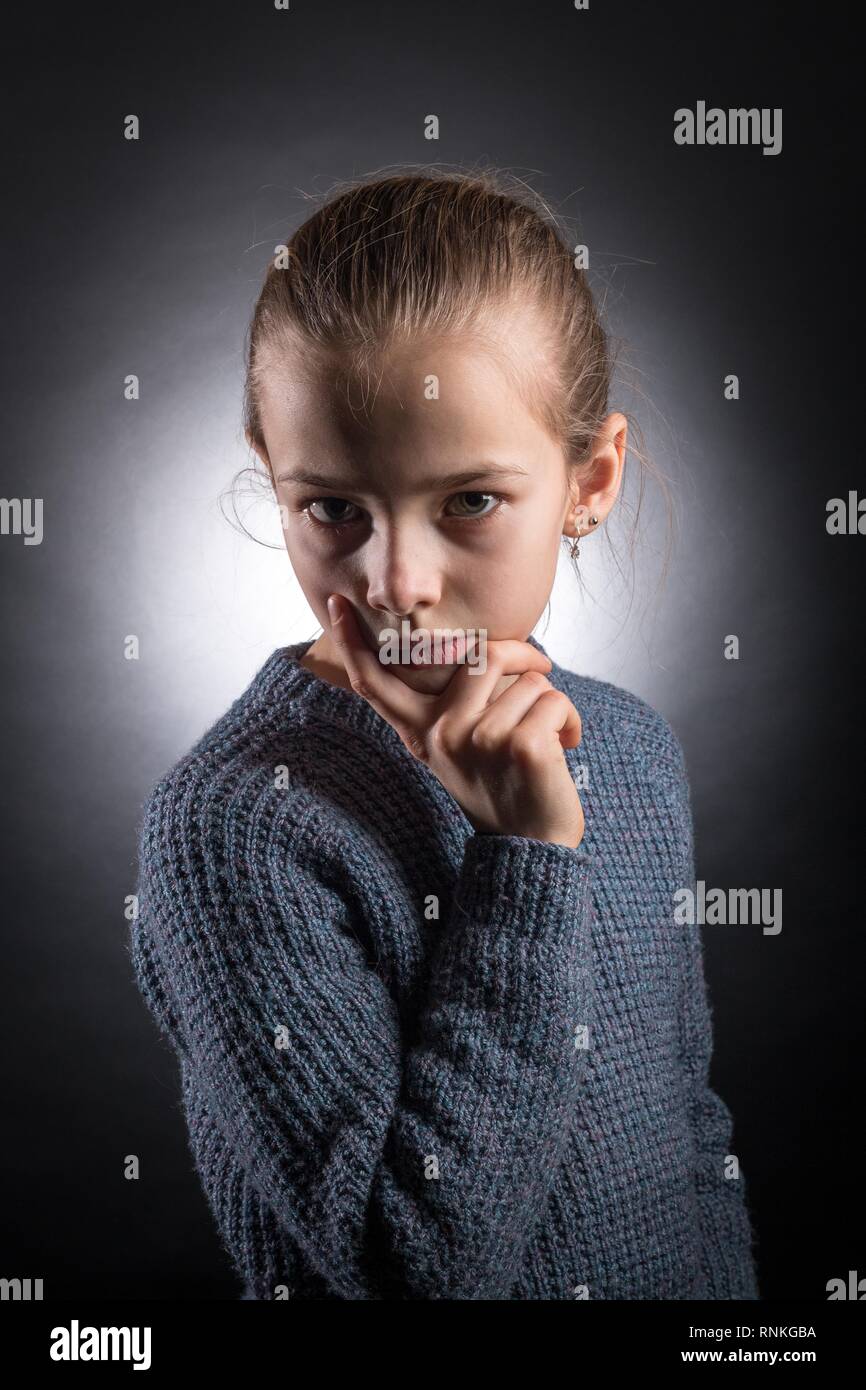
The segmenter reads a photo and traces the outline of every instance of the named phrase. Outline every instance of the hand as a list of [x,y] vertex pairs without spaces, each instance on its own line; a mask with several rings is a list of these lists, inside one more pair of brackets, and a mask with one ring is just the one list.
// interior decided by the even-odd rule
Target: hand
[[[442,693],[434,695],[414,691],[378,660],[362,639],[350,602],[339,594],[332,595],[331,638],[338,646],[352,689],[390,723],[410,752],[427,765],[454,798],[478,833],[520,836],[576,848],[584,836],[584,812],[563,750],[581,742],[581,718],[571,701],[545,678],[553,663],[529,643],[515,640],[487,641],[487,669],[482,673],[460,664]],[[494,689],[503,676],[519,673],[519,678],[489,704]]]

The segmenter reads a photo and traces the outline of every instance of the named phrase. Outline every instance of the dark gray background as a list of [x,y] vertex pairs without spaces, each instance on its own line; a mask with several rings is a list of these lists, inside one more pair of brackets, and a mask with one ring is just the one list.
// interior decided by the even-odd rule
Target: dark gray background
[[[762,1296],[824,1300],[826,1281],[864,1264],[861,1187],[862,918],[855,828],[862,783],[860,580],[866,539],[826,534],[825,502],[866,483],[857,443],[860,428],[853,295],[861,270],[860,223],[853,218],[855,100],[862,83],[842,20],[831,6],[594,3],[587,14],[563,3],[294,3],[287,14],[263,4],[36,8],[9,37],[4,76],[4,497],[43,497],[46,535],[40,547],[2,535],[4,1027],[4,1276],[43,1277],[46,1297],[236,1298],[240,1287],[220,1246],[187,1150],[174,1057],[160,1042],[131,979],[122,904],[134,885],[137,817],[151,785],[243,688],[274,646],[315,635],[283,554],[237,536],[214,502],[246,460],[240,432],[242,338],[267,258],[331,182],[406,161],[509,166],[581,224],[612,327],[628,339],[645,403],[630,397],[661,465],[675,477],[683,528],[668,584],[629,642],[599,609],[576,617],[565,588],[540,639],[562,663],[636,689],[670,718],[686,749],[693,790],[699,875],[710,885],[781,886],[785,918],[778,938],[748,926],[704,928],[716,1033],[712,1082],[730,1106],[758,1232]],[[718,106],[783,107],[783,152],[774,158],[753,147],[676,147],[673,110],[704,100]],[[126,372],[140,374],[143,398],[134,408],[121,397]],[[732,370],[741,378],[741,401],[724,401],[721,381]],[[423,140],[423,117],[434,111],[443,123],[439,142]],[[721,660],[724,634],[740,635],[740,662]],[[140,636],[142,661],[121,660],[125,634]],[[143,121],[137,145],[121,138],[127,112]],[[142,1157],[142,1180],[123,1180],[127,1153]],[[586,547],[590,574],[604,585],[600,554]],[[639,592],[653,567],[639,559]]]

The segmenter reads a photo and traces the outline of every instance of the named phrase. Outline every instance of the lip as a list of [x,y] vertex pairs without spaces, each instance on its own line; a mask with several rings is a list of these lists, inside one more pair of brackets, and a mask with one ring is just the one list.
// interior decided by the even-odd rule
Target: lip
[[432,661],[391,662],[386,664],[392,667],[404,670],[433,670],[444,669],[457,664],[455,661]]
[[[465,638],[450,639],[440,639],[442,659],[427,661],[391,662],[386,664],[404,670],[435,670],[446,669],[460,664],[461,656],[465,653],[467,646]],[[379,656],[380,646],[365,629],[364,636],[368,646],[375,656]],[[454,630],[442,628],[428,630],[433,633]]]
[[413,662],[405,663],[401,662],[389,663],[390,665],[403,670],[434,670],[447,669],[457,663],[447,662]]
[[[460,645],[459,639],[452,641],[442,641],[442,662],[388,662],[388,666],[395,667],[403,671],[439,671],[448,670],[453,666],[459,666],[459,651],[455,651]],[[379,645],[365,626],[361,631],[366,646],[375,656],[379,656]]]

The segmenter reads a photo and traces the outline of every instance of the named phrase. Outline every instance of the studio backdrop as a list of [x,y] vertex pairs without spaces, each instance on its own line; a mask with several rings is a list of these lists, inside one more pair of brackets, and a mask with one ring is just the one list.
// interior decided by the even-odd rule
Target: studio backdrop
[[76,11],[57,6],[19,7],[5,64],[4,434],[0,548],[3,648],[4,1167],[3,1278],[40,1281],[46,1298],[237,1299],[239,1283],[206,1204],[189,1150],[175,1062],[136,989],[128,948],[142,810],[154,785],[238,698],[274,651],[322,633],[288,561],[275,502],[243,431],[244,339],[265,272],[302,222],[352,179],[411,170],[502,170],[554,216],[587,274],[618,360],[610,404],[632,424],[623,495],[606,534],[581,541],[579,583],[564,547],[550,602],[534,636],[561,667],[632,692],[662,714],[682,743],[691,785],[697,876],[705,891],[758,890],[759,911],[740,919],[708,914],[702,930],[714,1039],[711,1083],[735,1116],[733,1149],[747,1179],[762,1299],[826,1302],[831,1282],[864,1270],[858,1103],[862,1088],[862,916],[858,884],[865,504],[851,301],[859,263],[852,209],[854,53],[834,9],[734,3],[719,11],[678,3],[299,4],[201,4]]

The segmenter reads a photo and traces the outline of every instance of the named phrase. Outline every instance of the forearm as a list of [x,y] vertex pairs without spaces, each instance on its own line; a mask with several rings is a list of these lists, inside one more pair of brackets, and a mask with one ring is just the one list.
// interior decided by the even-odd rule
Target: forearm
[[377,1171],[374,1191],[391,1268],[400,1282],[410,1267],[417,1297],[505,1298],[536,1220],[541,1214],[559,1163],[584,1068],[591,1010],[589,865],[579,852],[512,837],[482,836],[471,840],[453,911],[434,959],[428,1003],[420,1017],[418,1040],[405,1059],[402,1094],[389,1135],[387,1161]]
[[158,873],[142,883],[142,914],[133,928],[133,956],[142,986],[181,1055],[187,1079],[240,1167],[304,1262],[338,1298],[505,1298],[558,1166],[583,1068],[591,1006],[589,862],[578,851],[527,840],[483,836],[470,840],[449,916],[435,945],[411,1043],[402,1037],[396,1005],[322,885],[299,874],[292,880],[293,899],[286,905],[271,885],[280,865],[275,858],[244,900],[272,906],[247,919],[240,899],[222,895],[223,878],[200,879],[197,855],[186,860],[183,895],[163,891]]

